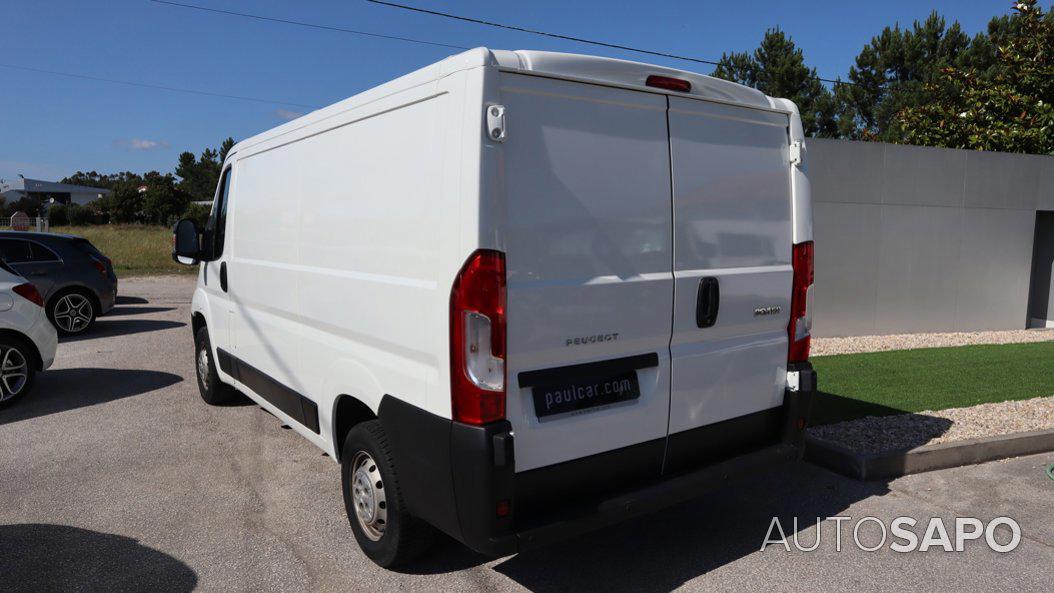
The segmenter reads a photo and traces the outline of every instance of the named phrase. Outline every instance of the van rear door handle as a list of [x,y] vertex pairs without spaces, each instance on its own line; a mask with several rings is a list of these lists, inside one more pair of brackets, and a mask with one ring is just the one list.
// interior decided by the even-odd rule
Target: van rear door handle
[[221,262],[220,269],[220,282],[221,288],[224,292],[228,292],[228,283],[227,266],[225,261]]
[[700,280],[697,297],[696,321],[699,328],[703,328],[712,327],[716,322],[718,316],[720,296],[719,280],[715,277],[705,277]]

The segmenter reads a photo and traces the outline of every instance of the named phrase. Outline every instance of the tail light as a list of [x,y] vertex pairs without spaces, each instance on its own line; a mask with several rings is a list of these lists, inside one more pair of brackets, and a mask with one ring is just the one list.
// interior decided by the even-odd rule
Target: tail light
[[808,360],[810,348],[810,338],[812,321],[810,304],[811,298],[811,290],[814,280],[814,245],[812,241],[794,245],[792,255],[793,281],[790,322],[788,328],[789,343],[788,362],[804,362]]
[[104,278],[107,277],[107,271],[106,267],[104,263],[95,258],[91,258],[91,262],[93,266]]
[[504,419],[506,392],[505,362],[506,350],[506,294],[504,253],[490,250],[478,250],[470,256],[455,279],[451,293],[450,308],[451,387],[453,420],[478,425]]
[[44,300],[33,284],[28,283],[25,283],[14,286],[12,290],[18,295],[40,307],[44,307]]

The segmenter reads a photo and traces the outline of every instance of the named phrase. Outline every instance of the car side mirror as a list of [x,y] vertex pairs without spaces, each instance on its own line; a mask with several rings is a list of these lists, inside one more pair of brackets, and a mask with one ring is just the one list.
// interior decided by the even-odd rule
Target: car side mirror
[[173,260],[185,265],[195,265],[204,258],[201,247],[201,234],[198,230],[196,222],[191,219],[181,219],[175,226],[173,230]]

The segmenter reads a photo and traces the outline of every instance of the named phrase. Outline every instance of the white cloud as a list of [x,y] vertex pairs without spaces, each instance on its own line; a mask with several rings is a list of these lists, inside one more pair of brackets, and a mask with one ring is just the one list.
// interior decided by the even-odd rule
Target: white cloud
[[293,111],[281,108],[275,109],[274,115],[280,119],[285,121],[289,121],[301,117],[305,113]]
[[145,151],[157,149],[166,149],[171,146],[165,141],[160,141],[137,138],[130,139],[119,139],[114,141],[115,146],[138,151]]

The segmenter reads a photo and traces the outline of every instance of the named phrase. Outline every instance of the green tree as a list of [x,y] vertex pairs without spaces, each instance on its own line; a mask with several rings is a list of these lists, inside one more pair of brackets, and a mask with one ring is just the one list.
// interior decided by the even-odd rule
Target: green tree
[[208,200],[212,198],[219,176],[221,164],[218,158],[218,151],[211,149],[205,149],[197,159],[190,151],[181,153],[174,173],[180,177],[179,188],[193,197],[194,200]]
[[163,174],[153,171],[144,176],[145,191],[141,191],[141,208],[143,221],[154,224],[167,224],[174,218],[182,214],[187,208],[191,200],[189,194],[179,189],[172,174]]
[[219,151],[219,160],[221,164],[225,161],[227,156],[236,143],[232,137],[229,137],[222,142]]
[[931,99],[925,103],[906,106],[896,114],[895,131],[908,143],[971,149],[1054,154],[1054,16],[1040,7],[1036,0],[1018,0],[1009,19],[998,24],[996,35],[990,35],[995,49],[995,65],[986,67],[979,63],[968,67],[945,67],[940,78],[924,87]]
[[724,54],[712,75],[721,78],[754,87],[770,96],[792,99],[798,107],[806,135],[828,137],[837,134],[834,96],[820,81],[815,70],[807,67],[801,50],[778,28],[767,30],[760,45],[752,54],[744,53]]
[[843,115],[839,120],[839,134],[845,137],[886,141],[900,141],[899,131],[891,129],[890,123],[899,111],[907,107],[924,104],[930,100],[928,86],[937,80],[942,69],[961,64],[972,59],[983,60],[990,57],[983,35],[977,51],[971,51],[971,40],[956,21],[948,27],[944,18],[933,11],[924,22],[915,21],[911,28],[901,29],[899,24],[886,28],[863,48],[848,73],[848,84],[838,85],[836,91],[838,110]]

